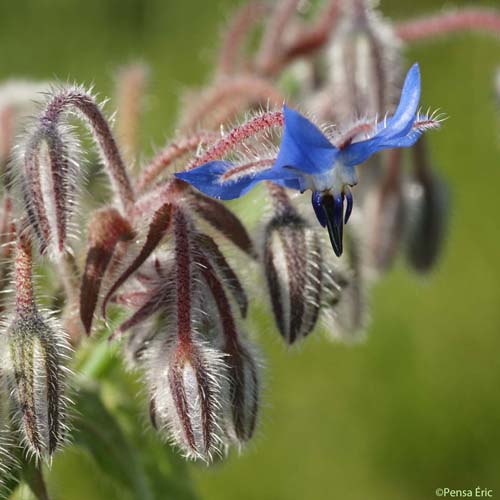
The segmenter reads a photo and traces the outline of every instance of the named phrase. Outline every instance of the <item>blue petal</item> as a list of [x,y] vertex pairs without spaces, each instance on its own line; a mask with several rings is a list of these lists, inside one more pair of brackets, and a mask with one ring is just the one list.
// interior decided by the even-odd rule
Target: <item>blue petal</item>
[[303,172],[290,167],[286,167],[278,168],[274,165],[271,169],[262,171],[255,176],[255,181],[271,181],[276,184],[293,189],[304,191],[307,186],[307,181]]
[[354,143],[346,147],[341,153],[341,161],[346,165],[351,166],[359,164],[363,162],[370,156],[380,150],[395,147],[407,147],[413,145],[420,135],[411,130],[415,121],[420,97],[420,73],[418,64],[414,64],[408,72],[402,89],[400,101],[394,115],[385,122],[381,122],[376,126],[379,130],[375,136],[367,140]]
[[335,162],[339,151],[330,142],[316,126],[303,116],[294,110],[284,106],[283,109],[285,125],[278,156],[273,168],[278,170],[287,167],[292,167],[300,171],[311,175],[323,172],[331,168]]
[[402,89],[400,101],[395,113],[391,118],[387,120],[386,127],[380,131],[379,136],[386,138],[393,138],[397,136],[402,136],[406,135],[410,132],[415,119],[419,104],[420,98],[420,89],[421,85],[419,65],[416,63],[411,67],[406,76],[404,84]]
[[251,189],[257,181],[254,174],[240,178],[237,181],[221,183],[219,181],[220,176],[226,172],[226,170],[234,165],[230,162],[224,161],[211,161],[189,171],[175,173],[176,177],[192,185],[202,192],[212,197],[224,200],[228,200],[237,198],[241,196]]

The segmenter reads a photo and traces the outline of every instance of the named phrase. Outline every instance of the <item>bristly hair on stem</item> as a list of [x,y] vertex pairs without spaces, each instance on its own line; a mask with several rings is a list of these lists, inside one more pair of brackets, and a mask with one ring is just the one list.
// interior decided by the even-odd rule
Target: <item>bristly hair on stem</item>
[[18,160],[22,166],[21,186],[30,223],[39,240],[42,253],[48,250],[50,255],[56,258],[66,251],[68,229],[75,207],[75,187],[79,185],[78,176],[81,170],[78,145],[74,133],[69,124],[69,118],[73,115],[82,117],[89,128],[98,147],[106,171],[109,177],[118,207],[124,212],[131,207],[135,198],[131,183],[122,157],[108,123],[94,97],[79,86],[54,90],[48,97],[45,107],[26,135],[24,141],[18,149]]

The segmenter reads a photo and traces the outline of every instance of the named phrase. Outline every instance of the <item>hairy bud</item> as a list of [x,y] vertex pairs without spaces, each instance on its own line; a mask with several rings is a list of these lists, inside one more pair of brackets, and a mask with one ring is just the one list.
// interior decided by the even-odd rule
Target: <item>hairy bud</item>
[[406,254],[408,261],[416,271],[424,273],[431,270],[439,256],[447,230],[449,197],[446,183],[430,168],[428,154],[425,143],[421,139],[414,148],[415,177],[406,187],[406,199],[408,207],[408,228],[406,236]]
[[16,312],[6,331],[5,340],[7,344],[3,350],[6,357],[3,361],[11,390],[15,412],[19,418],[20,429],[29,450],[38,456],[50,457],[64,440],[65,427],[64,423],[66,410],[65,389],[65,369],[64,364],[69,352],[69,347],[66,337],[52,319],[44,317],[38,310],[33,296],[31,248],[31,243],[26,235],[21,234],[18,239],[15,264]]
[[87,334],[91,331],[93,316],[97,303],[101,284],[116,247],[120,241],[130,241],[134,236],[134,232],[127,220],[123,218],[115,208],[105,208],[96,212],[89,223],[89,246],[81,285],[80,304],[80,315]]
[[401,169],[401,149],[394,149],[389,152],[389,159],[386,171],[380,181],[380,185],[373,188],[364,207],[364,216],[366,220],[366,225],[368,253],[368,264],[376,272],[387,271],[393,263],[398,253],[406,219],[406,207],[402,190]]
[[292,206],[288,205],[268,223],[265,233],[264,252],[263,256],[266,276],[274,315],[279,331],[288,344],[292,344],[300,338],[304,337],[312,331],[318,318],[322,285],[322,259],[320,243],[317,235],[295,211]]
[[227,364],[227,382],[223,387],[228,394],[226,406],[226,432],[231,440],[241,444],[249,440],[252,436],[255,430],[259,405],[259,398],[260,384],[258,374],[258,368],[253,351],[242,342],[241,335],[237,330],[230,303],[222,281],[217,273],[222,269],[211,263],[211,247],[202,246],[202,253],[195,256],[201,274],[210,291],[217,310],[217,319],[211,315],[212,322],[219,324],[224,352],[226,356],[225,360]]
[[78,175],[77,166],[77,142],[69,128],[60,126],[56,123],[41,121],[40,125],[35,129],[28,139],[23,149],[23,174],[21,186],[30,223],[40,243],[40,251],[43,253],[48,251],[51,256],[59,255],[64,252],[67,242],[68,230],[70,218],[74,208],[76,180]]
[[226,351],[228,355],[226,361],[228,366],[229,384],[229,398],[231,405],[231,417],[228,427],[228,432],[231,439],[239,443],[243,443],[247,441],[252,437],[256,427],[259,405],[259,399],[260,385],[257,362],[251,350],[240,341],[227,343]]
[[[150,371],[150,376],[155,424],[161,428],[166,428],[173,442],[179,446],[188,457],[211,461],[214,454],[220,453],[222,445],[220,423],[221,410],[220,393],[225,371],[221,356],[218,352],[198,342],[187,344],[180,342],[172,346],[166,359],[151,359],[154,364],[160,363],[164,368],[157,367]],[[164,349],[157,349],[162,358],[165,354]]]
[[8,364],[15,404],[20,418],[20,424],[28,448],[38,456],[51,456],[64,439],[65,401],[64,395],[65,377],[63,364],[68,348],[66,338],[37,312],[30,315],[21,315],[14,319],[7,331],[7,341],[9,345]]
[[392,102],[393,85],[399,80],[399,42],[388,23],[384,21],[367,0],[352,2],[344,2],[344,11],[339,24],[327,48],[327,62],[329,74],[328,88],[336,119],[349,119],[353,116],[374,115],[383,113]]

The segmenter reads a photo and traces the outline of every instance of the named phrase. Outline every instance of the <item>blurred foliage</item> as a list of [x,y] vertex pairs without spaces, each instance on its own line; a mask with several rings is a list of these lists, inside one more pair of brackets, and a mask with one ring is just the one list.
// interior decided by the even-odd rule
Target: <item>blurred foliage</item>
[[[354,348],[329,343],[318,333],[290,352],[284,348],[270,320],[267,305],[254,306],[249,328],[258,334],[267,358],[265,402],[257,438],[244,453],[211,468],[185,463],[175,452],[160,442],[146,424],[145,403],[133,375],[127,373],[106,341],[92,340],[81,359],[85,389],[75,396],[79,403],[78,428],[69,447],[54,460],[48,487],[54,499],[217,499],[381,499],[388,500],[433,498],[436,487],[465,488],[486,487],[500,495],[500,403],[497,390],[500,379],[500,284],[498,204],[498,186],[500,182],[498,104],[493,91],[493,75],[500,62],[500,41],[478,35],[462,35],[417,45],[407,51],[407,61],[420,61],[423,77],[423,102],[446,111],[450,119],[430,139],[433,156],[443,176],[450,182],[453,200],[452,227],[441,264],[432,276],[420,281],[400,265],[376,286],[372,308],[373,320],[367,342]],[[146,118],[142,132],[145,157],[165,140],[171,130],[181,89],[202,83],[209,73],[216,51],[218,35],[235,4],[228,0],[201,1],[131,0],[1,0],[0,5],[0,77],[53,78],[90,83],[104,96],[113,94],[113,75],[119,66],[137,58],[149,64],[152,70]],[[443,1],[382,1],[384,14],[399,19],[441,8]],[[256,203],[248,198],[235,206],[250,217]],[[31,498],[25,488],[15,498]],[[500,6],[499,2],[476,2],[472,4]]]

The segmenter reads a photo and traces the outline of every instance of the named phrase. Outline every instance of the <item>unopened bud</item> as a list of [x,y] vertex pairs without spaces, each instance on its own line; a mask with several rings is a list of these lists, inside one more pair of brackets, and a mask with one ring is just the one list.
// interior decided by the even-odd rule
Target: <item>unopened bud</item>
[[406,239],[406,253],[408,261],[415,270],[423,273],[431,270],[439,256],[446,235],[448,222],[449,195],[446,183],[431,169],[429,154],[426,148],[426,143],[422,139],[413,147],[415,174],[414,180],[407,184],[405,191],[406,200],[408,207],[408,215]]
[[231,439],[239,443],[243,443],[249,440],[252,436],[255,430],[259,406],[259,398],[260,386],[258,370],[258,365],[251,350],[238,341],[228,345],[227,352],[229,395],[231,413],[231,417],[228,423],[228,432]]
[[343,16],[327,48],[328,84],[336,120],[350,119],[354,116],[374,116],[383,112],[392,104],[393,88],[400,75],[399,60],[399,42],[389,24],[384,21],[367,0],[352,1],[343,1]]
[[[170,437],[184,452],[187,457],[211,461],[214,454],[220,453],[222,444],[220,424],[222,404],[220,400],[221,387],[225,373],[225,367],[220,353],[201,344],[193,344],[177,343],[171,351],[168,360],[163,360],[153,359],[148,374],[151,382],[155,424],[161,428],[166,428]],[[159,349],[158,353],[165,354],[164,349]]]
[[279,331],[287,343],[291,344],[310,333],[316,324],[319,312],[322,284],[322,260],[321,249],[318,236],[296,212],[290,206],[284,212],[277,215],[268,223],[265,234],[264,253],[264,266],[274,315]]
[[8,353],[8,369],[15,405],[20,418],[20,425],[28,448],[38,456],[51,456],[63,441],[65,432],[65,420],[66,406],[64,393],[65,385],[65,372],[64,363],[68,350],[66,338],[57,328],[35,311],[31,314],[16,316],[7,331]]
[[38,311],[33,292],[31,241],[27,232],[21,231],[17,241],[15,265],[15,315],[7,329],[4,337],[6,344],[0,351],[4,353],[3,367],[7,376],[15,412],[19,419],[20,429],[28,449],[38,456],[51,457],[63,440],[65,432],[65,416],[66,410],[65,387],[66,383],[65,364],[69,351],[69,346],[66,336],[52,318],[45,317]]
[[66,249],[69,222],[74,208],[75,196],[78,176],[77,167],[76,139],[72,135],[70,129],[58,126],[57,124],[41,122],[29,138],[24,147],[22,162],[23,166],[22,189],[29,221],[40,243],[40,249],[42,253],[48,251],[50,256],[59,255]]
[[446,234],[447,226],[449,197],[447,187],[444,181],[434,173],[425,184],[414,180],[406,188],[408,207],[408,228],[406,240],[406,254],[408,261],[416,271],[424,273],[429,271],[434,265],[440,254]]
[[134,232],[127,220],[114,208],[103,208],[94,214],[89,225],[89,246],[81,285],[80,302],[80,315],[87,334],[90,334],[94,312],[96,308],[101,285],[117,244],[121,241],[128,241],[133,238]]
[[393,263],[398,253],[403,235],[406,218],[406,208],[401,177],[401,149],[394,149],[389,152],[387,168],[378,186],[373,186],[364,205],[365,231],[367,235],[367,262],[370,268],[377,273],[387,271]]

